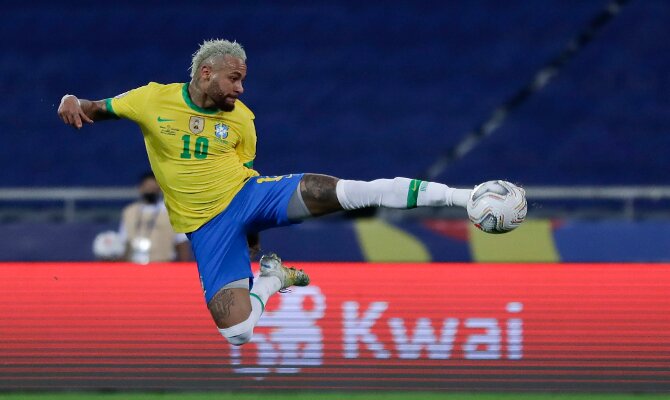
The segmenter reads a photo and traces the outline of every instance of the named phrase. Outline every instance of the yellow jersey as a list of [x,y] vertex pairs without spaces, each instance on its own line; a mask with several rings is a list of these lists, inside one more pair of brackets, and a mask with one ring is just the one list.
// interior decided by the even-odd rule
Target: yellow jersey
[[153,82],[106,100],[107,111],[114,115],[134,121],[140,126],[151,167],[163,192],[171,223],[176,232],[193,232],[225,209],[250,177],[259,175],[252,168],[256,150],[256,133],[254,123],[254,115],[240,100],[236,101],[234,111],[227,112],[216,109],[204,109],[194,104],[190,98],[187,83],[161,84]]

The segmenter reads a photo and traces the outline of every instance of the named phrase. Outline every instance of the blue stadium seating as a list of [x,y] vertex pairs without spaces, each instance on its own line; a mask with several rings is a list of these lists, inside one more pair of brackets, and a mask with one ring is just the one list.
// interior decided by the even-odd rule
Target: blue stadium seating
[[[132,185],[148,165],[138,128],[127,122],[103,122],[75,134],[58,121],[55,110],[64,92],[95,99],[109,97],[152,80],[166,83],[187,80],[191,53],[204,38],[221,37],[240,40],[249,52],[249,75],[243,100],[256,112],[259,141],[257,166],[262,173],[317,172],[358,179],[420,175],[444,150],[450,148],[528,80],[603,8],[607,1],[524,0],[455,2],[415,1],[364,2],[350,0],[321,2],[299,1],[196,2],[159,1],[106,3],[46,1],[4,3],[0,37],[0,86],[3,92],[0,120],[5,139],[0,151],[1,186],[71,186]],[[487,178],[502,177],[527,184],[667,184],[670,110],[670,4],[664,0],[634,1],[577,56],[544,91],[531,98],[493,135],[438,177],[451,184],[473,184]]]

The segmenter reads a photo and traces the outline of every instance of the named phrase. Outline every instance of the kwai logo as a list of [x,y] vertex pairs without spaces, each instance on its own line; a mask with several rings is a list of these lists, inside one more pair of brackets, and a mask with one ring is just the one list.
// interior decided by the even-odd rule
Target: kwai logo
[[294,288],[294,292],[278,297],[279,304],[276,310],[266,312],[260,320],[250,344],[240,347],[231,346],[230,361],[234,372],[251,375],[258,380],[271,373],[296,374],[304,368],[326,365],[337,359],[347,359],[355,365],[371,363],[371,359],[401,360],[408,363],[414,360],[523,360],[523,303],[515,301],[503,303],[504,307],[491,316],[494,308],[486,308],[486,316],[463,316],[459,318],[442,314],[429,317],[402,312],[402,318],[388,301],[372,301],[363,305],[358,301],[346,300],[326,315],[326,297],[318,286]]
[[[469,317],[460,319],[451,317],[443,318],[438,332],[433,325],[434,318],[420,317],[415,320],[413,333],[408,336],[408,326],[412,325],[403,318],[388,318],[386,322],[391,334],[393,350],[387,340],[384,344],[372,330],[378,331],[384,327],[375,326],[389,307],[389,303],[382,301],[371,302],[364,312],[359,313],[360,303],[353,301],[343,302],[343,326],[344,358],[350,359],[359,357],[359,349],[363,346],[377,359],[389,359],[395,354],[398,359],[418,359],[423,355],[429,359],[452,359],[455,343],[461,343],[463,358],[471,360],[499,360],[504,358],[512,360],[523,359],[523,322],[521,318],[508,318],[505,323],[506,351],[503,351],[503,332],[501,322],[498,318]],[[508,314],[519,314],[523,309],[523,304],[519,302],[508,302],[505,308]],[[458,335],[462,339],[457,341]]]

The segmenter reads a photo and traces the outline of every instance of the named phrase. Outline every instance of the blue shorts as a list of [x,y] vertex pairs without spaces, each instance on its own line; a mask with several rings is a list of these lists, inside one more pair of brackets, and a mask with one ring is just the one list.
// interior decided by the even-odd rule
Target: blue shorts
[[300,221],[289,221],[287,211],[289,201],[304,174],[293,174],[268,178],[264,176],[250,178],[226,209],[195,231],[188,234],[197,264],[207,304],[221,288],[228,283],[250,277],[250,289],[253,282],[247,239],[247,233],[255,233],[269,228],[289,225]]

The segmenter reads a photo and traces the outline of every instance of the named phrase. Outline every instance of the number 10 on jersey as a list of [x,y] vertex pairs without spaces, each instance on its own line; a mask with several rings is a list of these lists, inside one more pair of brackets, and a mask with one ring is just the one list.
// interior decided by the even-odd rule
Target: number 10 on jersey
[[193,153],[196,159],[205,159],[207,156],[208,144],[208,139],[205,137],[198,137],[195,141],[194,151],[192,153],[190,145],[191,141],[191,135],[186,134],[182,136],[183,146],[183,150],[181,154],[181,159],[188,159],[192,158],[191,155]]

